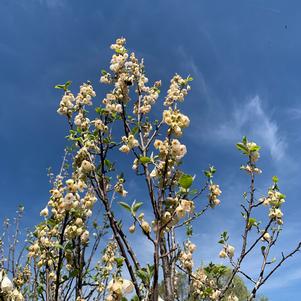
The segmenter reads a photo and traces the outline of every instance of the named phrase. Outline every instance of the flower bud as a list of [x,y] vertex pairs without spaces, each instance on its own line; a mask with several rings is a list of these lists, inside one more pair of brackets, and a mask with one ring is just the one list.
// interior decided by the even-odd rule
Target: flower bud
[[135,232],[135,228],[136,228],[134,224],[129,227],[129,231],[130,233],[134,233]]

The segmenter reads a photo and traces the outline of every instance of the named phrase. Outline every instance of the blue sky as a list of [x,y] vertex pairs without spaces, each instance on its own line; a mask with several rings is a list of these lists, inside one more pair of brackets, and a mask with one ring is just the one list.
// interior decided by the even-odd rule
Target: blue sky
[[[105,90],[98,84],[100,69],[107,68],[111,53],[108,47],[118,36],[126,36],[129,48],[145,59],[147,72],[151,80],[163,79],[163,88],[167,89],[170,77],[176,72],[183,75],[190,74],[194,77],[191,93],[183,106],[183,111],[191,116],[191,126],[184,139],[189,151],[185,168],[192,173],[199,173],[211,163],[219,169],[217,178],[223,190],[223,204],[205,218],[200,227],[195,230],[195,241],[201,245],[196,256],[205,261],[218,252],[217,240],[220,232],[225,228],[229,230],[234,243],[239,241],[239,203],[242,192],[247,189],[247,179],[239,170],[242,158],[233,145],[245,134],[262,146],[262,156],[260,164],[264,172],[258,179],[258,192],[264,194],[274,173],[279,176],[281,189],[287,196],[285,207],[285,230],[275,252],[278,257],[282,249],[286,250],[301,238],[301,226],[300,217],[301,207],[299,194],[301,161],[300,157],[301,91],[301,42],[300,38],[301,12],[301,1],[255,0],[251,1],[181,0],[121,0],[117,1],[95,0],[0,0],[0,85],[1,89],[0,116],[1,137],[0,162],[2,174],[0,179],[1,199],[0,218],[13,215],[17,204],[22,202],[26,208],[25,224],[30,226],[38,220],[38,213],[47,201],[49,186],[45,168],[52,166],[56,171],[62,157],[65,144],[66,122],[55,113],[59,100],[59,92],[53,88],[54,84],[72,80],[74,88],[88,79],[94,82],[100,102]],[[301,278],[301,256],[297,256],[286,263],[286,268],[276,274],[262,291],[271,301],[301,300],[300,282]],[[254,258],[245,265],[250,272],[258,265]],[[130,183],[135,189],[135,182]]]

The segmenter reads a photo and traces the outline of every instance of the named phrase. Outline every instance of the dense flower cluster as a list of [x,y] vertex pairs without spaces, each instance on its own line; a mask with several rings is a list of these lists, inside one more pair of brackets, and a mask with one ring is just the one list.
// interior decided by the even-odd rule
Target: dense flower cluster
[[154,144],[155,150],[156,148],[159,152],[159,160],[155,163],[155,167],[151,173],[151,177],[157,177],[161,175],[165,170],[165,166],[167,163],[167,176],[170,177],[172,172],[174,169],[174,165],[178,163],[186,154],[187,150],[185,145],[180,143],[179,140],[175,139],[169,140],[167,137],[164,141],[157,139],[155,140]]
[[118,149],[122,152],[126,153],[130,152],[130,150],[140,145],[137,139],[135,139],[134,135],[130,134],[128,137],[124,136],[122,138],[123,143],[125,143]]
[[104,70],[100,80],[103,84],[114,84],[114,90],[107,94],[103,102],[108,112],[113,113],[121,113],[123,110],[122,103],[125,104],[130,100],[129,91],[129,86],[136,85],[138,96],[139,94],[139,100],[133,105],[133,114],[146,114],[150,112],[152,106],[158,98],[160,91],[161,81],[156,81],[153,86],[147,86],[148,80],[144,73],[144,64],[143,59],[139,62],[134,53],[128,54],[125,46],[126,40],[123,38],[118,38],[115,44],[111,44],[111,49],[115,51],[112,57],[110,65],[110,70],[116,75],[114,76]]
[[92,105],[92,98],[97,96],[90,82],[86,82],[88,83],[84,83],[80,86],[80,90],[78,94],[75,99],[76,104],[78,107],[86,105]]
[[219,187],[219,185],[215,184],[211,184],[209,187],[209,193],[208,197],[211,207],[214,207],[220,204],[220,200],[218,198],[221,194],[222,192]]
[[215,300],[219,300],[219,296],[221,295],[221,291],[217,288],[216,280],[211,277],[209,277],[203,268],[199,268],[193,273],[192,274],[192,292],[193,296],[199,298],[204,299]]
[[285,195],[278,191],[278,189],[273,189],[273,188],[268,191],[268,196],[259,200],[266,206],[270,206],[269,213],[269,218],[274,220],[280,225],[284,224],[283,223],[283,213],[280,207],[285,201]]
[[101,119],[95,119],[93,122],[96,129],[102,132],[106,132],[108,130],[108,126],[105,125]]
[[74,96],[70,91],[66,91],[62,98],[60,102],[59,108],[57,111],[59,114],[64,115],[68,115],[70,116],[72,114],[75,101],[75,97]]
[[194,202],[190,200],[182,199],[180,199],[178,203],[178,205],[175,210],[176,214],[179,218],[183,218],[187,212],[189,214],[193,213],[194,209]]
[[175,101],[183,102],[185,97],[188,93],[188,91],[192,88],[188,85],[189,79],[183,79],[180,75],[176,74],[171,80],[169,90],[167,91],[167,95],[165,99],[164,104],[166,106],[171,106]]
[[1,270],[0,273],[0,294],[1,300],[8,301],[22,301],[25,299],[24,298],[21,292],[16,288],[14,288],[13,282],[9,279],[4,270]]
[[108,287],[109,294],[106,298],[106,301],[120,301],[124,295],[130,294],[133,291],[134,287],[132,282],[126,279],[124,279],[120,277],[116,277],[109,282]]
[[190,121],[188,117],[180,112],[178,109],[172,110],[171,108],[168,110],[164,110],[163,115],[163,120],[170,128],[173,133],[178,137],[182,135],[182,131],[183,129],[188,127],[190,123]]
[[[65,93],[62,98],[58,109],[57,112],[62,115],[65,115],[70,117],[74,111],[81,109],[84,105],[92,105],[92,98],[96,96],[96,94],[90,82],[86,82],[88,83],[84,83],[80,86],[80,90],[76,97],[68,90],[65,91]],[[83,115],[83,112],[80,110],[79,114],[76,116],[75,123],[78,126],[85,127],[87,122]]]
[[180,252],[179,259],[183,268],[189,272],[191,272],[193,267],[193,261],[192,257],[193,253],[196,249],[196,245],[192,243],[189,241],[188,240],[185,244],[184,249],[181,253]]

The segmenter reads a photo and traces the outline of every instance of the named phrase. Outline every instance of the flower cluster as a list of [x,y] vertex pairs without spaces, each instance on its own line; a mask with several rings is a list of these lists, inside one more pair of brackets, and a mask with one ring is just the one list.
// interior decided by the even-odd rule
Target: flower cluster
[[78,107],[86,105],[92,105],[92,98],[96,96],[96,94],[90,82],[86,82],[88,83],[84,83],[80,86],[80,90],[78,94],[75,99],[75,101]]
[[101,132],[106,132],[108,130],[108,126],[105,125],[101,119],[96,119],[91,123],[94,123],[95,128]]
[[130,280],[124,279],[120,277],[115,277],[117,278],[114,278],[109,282],[108,287],[109,295],[106,297],[106,301],[120,301],[124,295],[130,294],[133,291],[134,287],[133,283]]
[[178,101],[180,102],[184,101],[185,96],[189,93],[188,92],[191,88],[188,84],[189,81],[193,79],[189,78],[187,79],[183,79],[180,75],[176,74],[171,80],[169,90],[167,91],[167,95],[165,99],[164,104],[166,106],[171,106],[174,102]]
[[114,72],[116,73],[121,69],[123,68],[124,64],[128,57],[127,51],[125,47],[124,46],[126,42],[126,39],[124,38],[118,38],[115,43],[111,45],[111,49],[115,51],[115,53],[112,58],[111,61],[110,69]]
[[225,244],[222,250],[220,251],[219,256],[220,258],[224,258],[228,257],[231,258],[233,257],[235,252],[235,248],[232,246],[228,244]]
[[87,130],[90,124],[90,120],[89,119],[85,117],[83,112],[80,112],[75,116],[74,120],[74,124],[79,128],[83,130]]
[[259,154],[260,147],[254,142],[248,141],[246,137],[244,136],[241,142],[237,143],[236,146],[243,154],[248,156],[250,161],[251,167],[252,168],[253,168],[255,163],[257,162],[260,157],[260,152]]
[[111,92],[107,94],[105,99],[103,99],[103,103],[106,107],[106,110],[110,113],[121,113],[123,109],[122,107],[122,103],[126,104],[130,100],[129,91],[129,86],[136,84],[137,89],[136,90],[139,96],[139,100],[134,104],[133,113],[136,114],[146,114],[150,112],[152,106],[158,98],[160,91],[161,81],[156,81],[153,86],[147,86],[148,80],[144,72],[144,64],[143,59],[139,62],[134,53],[128,54],[125,45],[126,41],[124,38],[116,39],[116,43],[111,45],[111,49],[115,52],[112,57],[110,65],[110,70],[116,75],[113,75],[103,70],[100,81],[105,84],[114,84],[114,88]]
[[247,164],[246,166],[242,165],[240,169],[243,170],[244,170],[248,173],[250,174],[254,173],[261,174],[262,172],[262,170],[260,168],[256,167],[253,165]]
[[214,207],[220,204],[220,200],[218,198],[221,194],[222,192],[219,187],[219,185],[215,184],[211,184],[209,187],[209,193],[208,197],[211,207]]
[[169,126],[173,133],[177,136],[181,136],[183,128],[187,128],[189,126],[190,122],[189,118],[185,115],[181,113],[180,112],[178,109],[172,110],[171,108],[168,110],[164,110],[163,113],[163,121]]
[[135,147],[139,146],[139,143],[137,139],[135,139],[134,135],[130,134],[128,137],[124,136],[122,138],[123,143],[125,143],[118,149],[122,152],[126,153],[131,152],[129,151]]
[[60,102],[59,107],[57,111],[60,115],[64,115],[71,116],[71,114],[72,114],[75,101],[75,97],[74,96],[70,91],[66,91],[62,98]]
[[159,155],[160,159],[165,160],[168,155],[169,155],[170,159],[177,161],[181,160],[186,154],[187,150],[185,145],[180,143],[180,141],[176,139],[172,139],[170,143],[167,138],[163,141],[156,139],[154,143],[154,147],[159,150]]
[[176,214],[179,218],[183,218],[187,212],[188,213],[190,214],[193,213],[194,209],[194,202],[189,200],[183,199],[182,198],[179,202],[179,203],[175,210]]
[[4,270],[1,270],[0,273],[0,296],[2,300],[7,301],[22,301],[25,299],[24,298],[21,292],[19,292],[17,288],[14,288],[14,286],[11,280],[9,279]]
[[23,267],[18,269],[14,278],[13,277],[13,282],[15,286],[19,289],[23,286],[24,286],[24,284],[29,282],[32,274],[30,268],[31,267],[27,264]]
[[196,245],[194,244],[189,241],[185,242],[184,251],[181,252],[179,256],[179,259],[183,268],[189,272],[191,272],[193,267],[193,261],[192,256],[194,252],[196,249]]
[[250,154],[250,160],[252,164],[253,162],[253,164],[260,158],[259,147],[255,142],[248,142],[247,145],[248,150],[249,148]]
[[118,97],[116,97],[116,95],[112,93],[108,93],[106,96],[106,98],[104,98],[102,102],[106,106],[106,110],[111,113],[121,113],[122,111],[122,106],[119,102],[118,104]]
[[[149,223],[144,219],[144,213],[140,213],[138,217],[138,221],[142,229],[145,234],[149,234],[151,231],[151,227]],[[155,225],[153,225],[154,227],[155,229]]]
[[218,300],[219,297],[221,293],[221,291],[217,288],[216,281],[210,277],[209,276],[203,268],[199,268],[193,273],[192,274],[192,293],[194,297],[201,298],[201,299]]
[[[48,205],[39,213],[47,219],[49,212],[48,207],[51,207],[51,216],[49,219],[37,226],[34,234],[36,238],[29,247],[29,252],[27,256],[36,258],[38,267],[48,266],[50,269],[57,265],[57,261],[60,244],[62,232],[63,233],[67,249],[65,247],[66,269],[70,271],[74,268],[72,249],[68,243],[77,237],[82,246],[88,245],[90,235],[86,225],[86,219],[92,215],[92,208],[96,200],[95,195],[89,190],[83,193],[86,186],[85,182],[79,179],[73,178],[66,180],[65,185],[59,176],[54,183],[54,188],[50,191],[51,195]],[[50,272],[49,276],[52,280],[56,280],[56,273]]]
[[122,177],[118,177],[118,180],[114,187],[115,192],[119,193],[120,195],[124,197],[126,196],[128,192],[124,189],[124,179]]
[[274,220],[280,225],[284,224],[283,223],[283,213],[280,207],[285,201],[285,195],[283,194],[273,187],[274,188],[269,189],[268,194],[268,196],[260,199],[261,202],[266,206],[270,206],[269,213],[269,218]]
[[[161,81],[156,81],[152,87],[143,86],[142,89],[142,90],[145,94],[142,99],[142,104],[141,104],[139,109],[139,113],[144,114],[150,113],[153,103],[154,105],[159,96],[160,91],[159,89],[161,85]],[[137,114],[138,112],[137,105],[135,105],[134,108],[134,113]]]
[[155,163],[155,167],[149,176],[153,177],[157,177],[161,175],[165,169],[165,164],[168,164],[167,172],[167,176],[170,177],[172,172],[174,169],[174,165],[178,163],[186,154],[187,150],[185,145],[180,143],[179,140],[175,139],[170,140],[166,138],[164,141],[157,139],[155,140],[154,144],[154,148],[159,150],[159,160]]
[[108,244],[102,257],[102,262],[104,267],[105,265],[105,270],[107,271],[107,275],[113,268],[113,267],[115,260],[115,254],[117,250],[117,243],[113,241],[110,241]]
[[[83,83],[80,87],[80,91],[76,97],[68,90],[66,90],[60,102],[57,112],[62,115],[71,116],[73,112],[78,110],[81,111],[81,108],[85,105],[92,105],[92,98],[96,96],[96,94],[90,82],[86,82],[88,83]],[[84,121],[83,112],[78,112],[82,114],[81,115],[77,116],[75,125],[80,125]]]

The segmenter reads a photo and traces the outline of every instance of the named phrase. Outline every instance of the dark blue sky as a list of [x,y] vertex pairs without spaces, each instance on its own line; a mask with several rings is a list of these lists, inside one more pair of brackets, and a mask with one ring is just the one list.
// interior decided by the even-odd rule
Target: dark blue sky
[[[219,252],[215,241],[221,230],[226,228],[233,233],[233,240],[239,241],[238,224],[240,194],[248,188],[246,179],[239,170],[242,158],[233,145],[245,134],[263,146],[261,164],[264,172],[258,181],[259,193],[265,193],[272,175],[277,174],[280,179],[280,185],[287,198],[285,206],[285,229],[276,253],[293,245],[296,240],[301,238],[301,228],[300,215],[301,207],[299,194],[301,161],[300,157],[301,91],[301,41],[300,37],[301,17],[301,1],[255,0],[251,1],[181,0],[121,0],[117,1],[95,0],[0,0],[0,86],[1,90],[0,113],[0,164],[2,172],[0,182],[1,196],[0,203],[2,208],[0,217],[12,216],[18,203],[25,203],[26,213],[25,224],[32,225],[47,200],[49,187],[46,172],[48,165],[56,170],[63,155],[67,127],[63,119],[55,113],[60,97],[58,91],[53,88],[54,84],[72,80],[74,88],[88,79],[94,83],[100,101],[105,92],[98,82],[101,68],[107,68],[111,53],[109,46],[118,36],[126,36],[129,48],[145,59],[147,72],[151,80],[163,79],[163,89],[167,88],[170,77],[176,72],[183,75],[190,74],[194,77],[191,93],[183,107],[184,112],[191,115],[191,126],[184,139],[189,149],[186,167],[192,173],[198,173],[210,163],[217,165],[218,179],[224,192],[222,206],[209,215],[203,226],[208,234],[204,235],[202,229],[196,229],[196,239],[206,247],[198,249],[200,259],[208,259],[210,254]],[[262,292],[272,301],[301,300],[301,292],[298,286],[301,280],[301,260],[300,255],[288,262],[285,269],[278,273]],[[258,266],[251,260],[245,268],[251,270]]]

